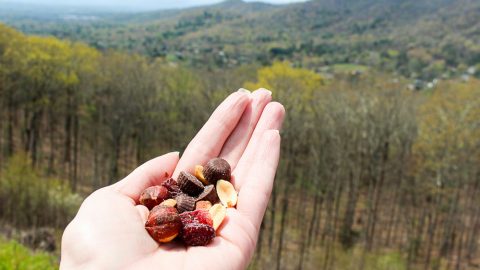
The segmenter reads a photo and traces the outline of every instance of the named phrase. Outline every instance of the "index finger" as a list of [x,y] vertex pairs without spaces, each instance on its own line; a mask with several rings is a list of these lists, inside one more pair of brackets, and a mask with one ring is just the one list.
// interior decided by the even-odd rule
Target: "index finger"
[[192,172],[195,165],[205,163],[212,158],[218,156],[225,142],[235,128],[241,117],[245,109],[250,102],[250,94],[243,91],[237,91],[229,96],[218,106],[209,119],[189,144],[183,154],[175,170],[173,177],[176,178],[181,171]]

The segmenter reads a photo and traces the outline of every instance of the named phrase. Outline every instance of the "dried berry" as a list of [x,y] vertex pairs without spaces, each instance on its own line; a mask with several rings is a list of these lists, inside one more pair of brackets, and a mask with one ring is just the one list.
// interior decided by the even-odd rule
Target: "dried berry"
[[176,205],[177,204],[175,199],[168,199],[164,201],[159,205],[164,206],[175,207]]
[[204,166],[203,170],[203,174],[205,178],[208,182],[212,184],[216,184],[217,181],[222,179],[223,180],[230,181],[231,179],[231,167],[229,163],[225,160],[221,158],[215,158],[211,160]]
[[196,165],[195,168],[194,173],[195,177],[201,181],[204,185],[209,185],[209,183],[205,178],[203,174],[203,166],[199,165]]
[[182,213],[179,215],[183,226],[185,226],[192,223],[198,223],[213,226],[213,220],[209,212],[210,211],[202,210],[194,210],[196,211],[191,211]]
[[209,209],[209,213],[212,218],[213,222],[213,227],[216,231],[222,223],[226,215],[226,207],[221,204],[215,204]]
[[177,211],[174,207],[162,206],[157,206],[153,208],[148,217],[145,227],[146,229],[153,239],[160,243],[164,243],[172,241],[180,232],[182,228],[182,225],[180,217]]
[[206,186],[202,193],[197,197],[197,201],[203,200],[207,200],[211,202],[213,204],[219,202],[219,198],[218,197],[217,192],[213,185],[210,185]]
[[177,183],[173,178],[169,178],[160,185],[164,187],[169,191],[170,194],[170,197],[175,197],[182,193]]
[[190,246],[204,246],[211,242],[215,235],[215,231],[213,227],[209,225],[198,223],[191,223],[184,226],[182,230],[182,238],[185,243]]
[[186,172],[181,172],[179,176],[178,177],[177,182],[181,190],[185,193],[189,195],[194,197],[199,195],[204,189],[204,185],[194,176]]
[[181,213],[186,211],[190,211],[194,210],[195,206],[195,199],[185,194],[180,194],[182,195],[179,195],[175,198],[177,205],[178,212]]
[[212,207],[212,203],[209,201],[197,201],[196,203],[195,210],[199,210],[200,209],[209,211],[208,210]]
[[144,205],[150,210],[154,207],[170,197],[169,191],[164,187],[162,186],[153,186],[146,189],[141,193],[140,198],[139,200],[142,205]]
[[217,183],[216,187],[218,196],[223,205],[227,207],[233,207],[236,205],[237,201],[237,193],[232,184],[229,182],[223,180],[219,180]]

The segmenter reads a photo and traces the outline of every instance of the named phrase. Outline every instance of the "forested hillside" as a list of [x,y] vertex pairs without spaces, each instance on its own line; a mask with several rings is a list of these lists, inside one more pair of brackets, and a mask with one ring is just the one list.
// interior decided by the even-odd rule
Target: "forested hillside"
[[445,0],[423,1],[406,0],[360,1],[348,0],[338,1],[320,0],[282,6],[277,6],[259,3],[246,3],[239,0],[231,0],[220,4],[206,7],[135,14],[94,14],[90,19],[84,11],[77,16],[53,16],[42,18],[17,17],[0,13],[0,18],[26,33],[43,34],[85,42],[99,49],[114,48],[143,54],[152,57],[165,57],[172,61],[186,62],[197,67],[208,66],[236,66],[246,63],[258,62],[268,64],[275,60],[287,59],[298,66],[330,70],[337,64],[349,64],[369,66],[417,79],[428,80],[441,77],[445,78],[462,75],[472,66],[480,64],[480,42],[479,38],[480,6],[479,1],[463,0]]
[[[30,16],[31,10],[13,13],[0,10],[1,19],[18,29],[0,23],[0,233],[29,247],[50,252],[33,255],[15,242],[0,243],[0,269],[25,269],[20,263],[28,258],[49,269],[59,253],[59,237],[85,197],[96,189],[116,182],[144,161],[170,151],[182,151],[219,102],[229,93],[243,87],[253,90],[262,87],[272,90],[274,99],[284,104],[287,113],[282,132],[281,160],[251,269],[478,269],[480,264],[480,81],[478,75],[480,3],[476,1],[393,1],[321,1],[281,6],[232,1],[208,7],[137,14],[103,12],[51,10],[48,16]],[[414,79],[437,79],[421,92],[405,88]]]

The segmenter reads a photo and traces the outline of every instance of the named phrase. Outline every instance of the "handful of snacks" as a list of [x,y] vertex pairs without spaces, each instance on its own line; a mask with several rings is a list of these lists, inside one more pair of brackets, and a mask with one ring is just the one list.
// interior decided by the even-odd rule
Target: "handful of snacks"
[[226,208],[235,207],[237,202],[237,193],[231,183],[231,167],[228,162],[220,158],[214,158],[204,166],[199,165],[195,166],[195,176],[186,172],[181,172],[176,180],[170,178],[158,186],[153,186],[144,190],[140,197],[140,203],[151,210],[146,223],[145,228],[153,239],[159,243],[167,243],[178,237],[186,244],[190,246],[204,246],[211,242],[216,235],[216,231],[222,223],[226,215]]

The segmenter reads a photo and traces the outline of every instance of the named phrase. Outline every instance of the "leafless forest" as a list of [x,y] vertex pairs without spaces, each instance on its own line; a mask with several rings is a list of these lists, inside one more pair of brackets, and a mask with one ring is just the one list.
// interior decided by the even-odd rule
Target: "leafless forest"
[[60,232],[73,216],[83,198],[97,188],[114,183],[144,161],[168,151],[182,150],[221,100],[230,92],[242,87],[253,89],[264,87],[272,89],[274,97],[285,105],[287,115],[282,134],[282,156],[271,201],[265,217],[252,269],[480,269],[479,231],[480,222],[480,81],[471,77],[468,81],[442,80],[431,90],[407,91],[403,78],[376,72],[340,74],[328,79],[310,70],[292,67],[289,62],[278,62],[266,67],[247,65],[225,70],[192,69],[131,54],[115,52],[100,52],[85,45],[56,39],[23,35],[5,26],[0,26],[0,224],[26,230],[48,227]]

